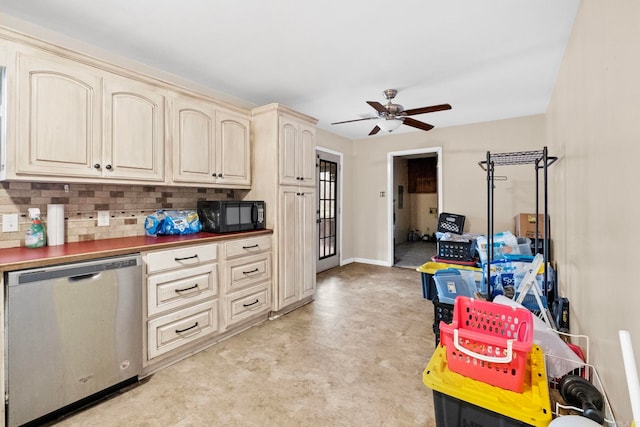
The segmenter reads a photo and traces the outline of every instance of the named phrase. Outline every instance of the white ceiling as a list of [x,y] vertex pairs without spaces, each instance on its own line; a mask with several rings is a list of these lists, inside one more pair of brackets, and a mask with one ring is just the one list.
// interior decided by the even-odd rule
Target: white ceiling
[[[376,0],[182,0],[1,0],[0,12],[30,22],[201,84],[255,105],[277,102],[319,119],[318,126],[351,139],[364,138],[375,124],[375,120],[331,126],[331,122],[374,116],[375,112],[364,101],[385,102],[382,91],[390,87],[400,90],[395,100],[407,109],[450,102],[452,110],[420,115],[413,118],[441,127],[545,113],[580,0],[406,0],[399,2]],[[402,125],[396,132],[423,132]]]

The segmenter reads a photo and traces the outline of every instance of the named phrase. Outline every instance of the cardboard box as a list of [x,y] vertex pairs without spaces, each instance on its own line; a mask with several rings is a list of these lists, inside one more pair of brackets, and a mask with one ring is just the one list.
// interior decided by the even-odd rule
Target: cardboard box
[[[527,213],[521,213],[516,215],[514,219],[515,223],[515,235],[518,237],[526,237],[532,239],[536,239],[536,215]],[[544,235],[544,214],[538,214],[538,238],[542,239]]]

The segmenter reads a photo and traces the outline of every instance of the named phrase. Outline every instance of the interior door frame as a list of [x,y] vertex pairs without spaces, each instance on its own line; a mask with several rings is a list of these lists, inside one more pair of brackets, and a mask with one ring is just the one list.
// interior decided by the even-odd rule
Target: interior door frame
[[386,266],[394,266],[394,226],[393,222],[394,196],[394,171],[393,169],[394,157],[398,157],[411,156],[419,154],[430,154],[435,153],[437,157],[437,184],[438,214],[442,212],[443,200],[442,158],[442,147],[427,147],[418,149],[390,152],[387,153],[387,257]]
[[[343,234],[342,230],[343,222],[343,217],[342,213],[343,209],[343,163],[344,157],[343,153],[327,148],[319,146],[316,146],[316,153],[321,152],[338,157],[339,158],[338,165],[338,184],[337,189],[338,195],[337,199],[338,205],[337,214],[338,218],[337,225],[337,249],[336,247],[339,262],[339,266],[343,266],[343,257],[342,248]],[[319,235],[316,238],[316,253],[315,257],[317,265],[319,256],[318,249]],[[316,212],[319,207],[316,205]]]

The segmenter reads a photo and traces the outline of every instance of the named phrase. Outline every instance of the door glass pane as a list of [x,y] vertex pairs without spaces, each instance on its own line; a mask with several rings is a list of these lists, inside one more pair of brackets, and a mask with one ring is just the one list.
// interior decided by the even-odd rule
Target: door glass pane
[[319,190],[318,194],[319,200],[318,204],[319,208],[319,226],[318,230],[319,242],[319,259],[321,259],[336,255],[336,227],[337,213],[336,209],[337,187],[337,163],[321,159],[319,161]]

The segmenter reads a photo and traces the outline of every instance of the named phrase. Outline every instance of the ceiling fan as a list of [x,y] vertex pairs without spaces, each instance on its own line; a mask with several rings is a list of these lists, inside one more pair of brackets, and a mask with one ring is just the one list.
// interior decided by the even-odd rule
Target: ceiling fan
[[426,131],[431,130],[434,126],[409,117],[415,115],[451,109],[451,105],[447,104],[443,104],[405,110],[403,106],[392,102],[398,91],[395,89],[386,89],[383,93],[388,102],[384,105],[374,101],[367,101],[368,104],[376,110],[377,116],[331,123],[333,125],[368,120],[379,120],[375,127],[371,131],[369,135],[377,134],[381,129],[390,132],[396,129],[402,124]]

